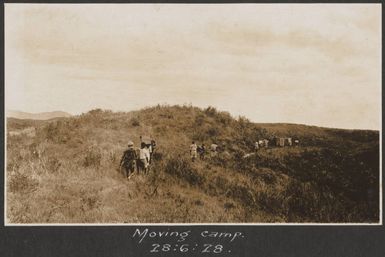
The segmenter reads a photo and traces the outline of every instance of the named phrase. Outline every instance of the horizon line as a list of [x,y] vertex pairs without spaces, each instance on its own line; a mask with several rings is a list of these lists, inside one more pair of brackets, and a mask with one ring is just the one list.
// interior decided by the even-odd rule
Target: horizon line
[[[297,125],[310,126],[329,129],[353,130],[370,131],[376,131],[381,132],[382,128],[375,129],[371,128],[352,128],[340,127],[324,126],[315,124],[297,123],[281,121],[277,122],[270,122],[254,121],[247,117],[243,115],[234,115],[229,111],[223,111],[214,106],[202,107],[196,106],[189,104],[172,104],[174,105],[166,104],[157,104],[155,105],[142,107],[137,109],[127,110],[118,110],[106,109],[98,107],[92,108],[87,111],[83,111],[79,113],[72,113],[67,111],[59,110],[48,111],[36,112],[28,112],[19,110],[11,109],[6,109],[3,117],[10,118],[20,119],[15,117],[8,117],[7,112],[20,112],[28,114],[37,115],[45,113],[63,112],[72,116],[79,116],[83,114],[89,113],[90,111],[99,109],[103,111],[109,111],[117,113],[120,112],[128,113],[131,112],[135,112],[160,106],[161,107],[177,107],[175,106],[184,107],[197,108],[201,110],[206,109],[210,107],[215,108],[219,112],[228,112],[233,119],[237,119],[241,117],[245,118],[252,123],[257,124],[270,124],[279,125],[279,124],[286,125]],[[25,120],[24,118],[20,120]],[[50,119],[45,119],[48,120]]]

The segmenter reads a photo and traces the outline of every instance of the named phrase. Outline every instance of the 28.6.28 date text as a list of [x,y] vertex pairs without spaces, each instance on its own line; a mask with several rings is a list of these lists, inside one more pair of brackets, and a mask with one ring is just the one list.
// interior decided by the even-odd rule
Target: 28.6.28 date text
[[[152,248],[150,251],[151,253],[168,252],[180,252],[185,253],[191,251],[203,253],[221,253],[225,250],[224,249],[223,245],[219,244],[214,245],[212,244],[205,244],[201,245],[195,244],[183,244],[179,245],[177,244],[173,245],[169,244],[152,244]],[[227,252],[231,252],[229,249]]]

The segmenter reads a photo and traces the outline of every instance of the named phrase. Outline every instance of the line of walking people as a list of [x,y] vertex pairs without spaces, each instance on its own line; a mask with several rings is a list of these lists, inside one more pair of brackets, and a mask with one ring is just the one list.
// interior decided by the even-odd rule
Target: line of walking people
[[[199,146],[194,142],[196,141],[192,141],[192,143],[190,146],[190,156],[193,163],[198,157],[199,154],[199,160],[204,160],[206,155],[207,151],[205,144],[203,143]],[[219,148],[217,144],[215,143],[214,143],[210,145],[210,156],[213,157],[217,156],[218,150]]]
[[142,173],[145,174],[149,174],[150,166],[152,162],[152,158],[156,148],[156,143],[154,139],[148,140],[143,139],[140,135],[140,148],[135,148],[133,141],[130,140],[127,145],[128,149],[124,152],[120,162],[119,168],[121,172],[123,168],[127,179],[129,179],[137,172],[138,174]]

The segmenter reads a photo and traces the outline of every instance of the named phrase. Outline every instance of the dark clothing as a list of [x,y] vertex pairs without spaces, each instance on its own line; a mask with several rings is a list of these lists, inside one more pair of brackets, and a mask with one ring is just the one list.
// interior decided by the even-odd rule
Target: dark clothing
[[131,174],[132,175],[135,171],[136,167],[136,161],[134,160],[131,162],[126,166],[124,166],[125,172],[126,177],[129,178]]
[[155,140],[151,140],[151,144],[147,147],[149,147],[150,150],[151,148],[150,154],[150,158],[149,163],[151,164],[154,152],[155,152],[156,148],[156,144]]
[[143,160],[139,159],[136,163],[137,171],[138,169],[138,174],[142,173],[147,174],[148,172],[149,167],[146,168],[146,165],[145,160]]
[[151,145],[154,150],[156,148],[156,144],[155,140],[151,140]]
[[124,153],[120,162],[120,165],[124,165],[125,166],[129,164],[132,160],[136,160],[138,158],[136,152],[133,148],[129,148],[131,149],[126,150]]
[[203,160],[206,152],[206,150],[205,146],[199,146],[198,149],[199,156],[201,160]]
[[120,162],[120,167],[124,167],[124,168],[126,172],[126,176],[128,177],[135,171],[137,155],[134,149],[132,148],[129,149],[124,152],[124,153]]

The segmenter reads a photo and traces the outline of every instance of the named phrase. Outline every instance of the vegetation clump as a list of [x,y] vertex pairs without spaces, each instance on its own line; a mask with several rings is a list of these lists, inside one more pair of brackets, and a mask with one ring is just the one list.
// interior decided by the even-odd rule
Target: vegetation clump
[[[333,129],[291,124],[259,124],[251,122],[244,117],[234,118],[228,113],[219,111],[213,107],[202,109],[188,105],[178,106],[159,105],[128,113],[96,109],[78,116],[44,121],[7,119],[7,220],[13,223],[73,223],[94,222],[98,223],[181,222],[352,222],[379,222],[379,131]],[[138,148],[141,135],[150,135],[157,141],[157,148],[154,154],[149,175],[137,174],[128,182],[119,171],[120,158],[130,139]],[[259,139],[268,139],[274,136],[300,138],[300,146],[262,148],[254,152],[254,142]],[[216,156],[210,157],[209,150],[203,160],[199,159],[192,163],[189,157],[189,146],[193,140],[208,147],[213,143],[218,144],[220,150]],[[33,131],[37,133],[25,133],[20,131]]]

